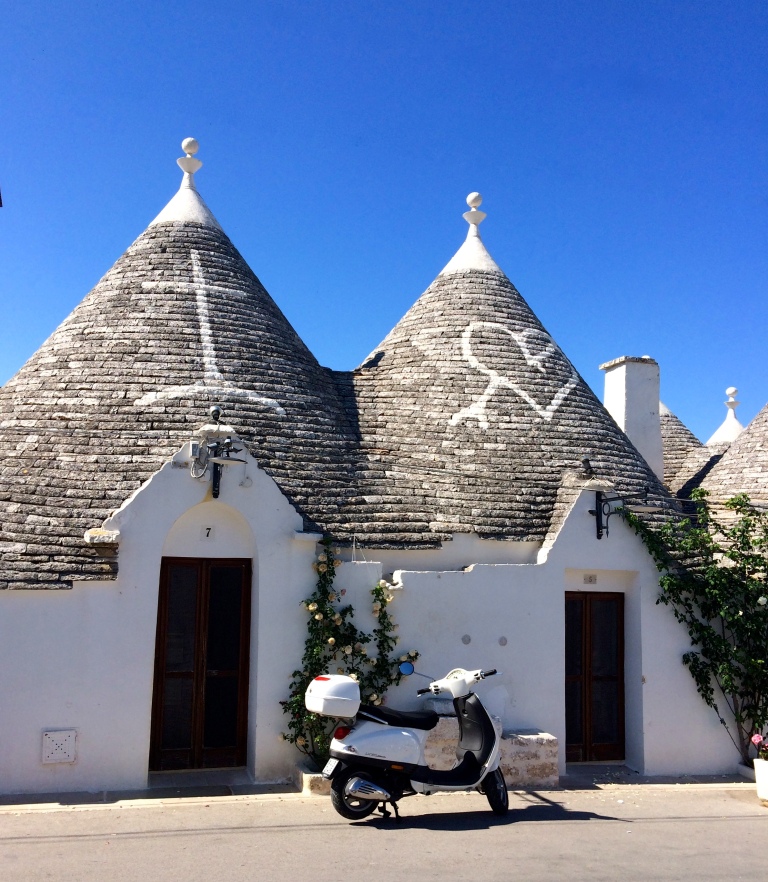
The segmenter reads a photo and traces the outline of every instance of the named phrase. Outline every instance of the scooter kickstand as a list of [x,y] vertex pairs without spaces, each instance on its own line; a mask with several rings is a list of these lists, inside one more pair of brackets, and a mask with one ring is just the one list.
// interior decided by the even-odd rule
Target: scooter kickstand
[[401,821],[401,817],[399,813],[398,806],[396,802],[392,802],[392,808],[393,808],[396,819],[396,820],[399,824]]
[[391,813],[387,810],[386,803],[382,802],[379,806],[378,810],[385,819],[391,817]]

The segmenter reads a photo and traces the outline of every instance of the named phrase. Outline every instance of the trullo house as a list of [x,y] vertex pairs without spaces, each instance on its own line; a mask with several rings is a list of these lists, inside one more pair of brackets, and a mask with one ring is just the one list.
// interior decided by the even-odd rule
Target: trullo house
[[[195,187],[197,142],[186,140],[180,191],[0,393],[0,789],[5,792],[43,792],[144,787],[154,769],[244,767],[257,782],[290,777],[299,755],[278,737],[286,725],[279,705],[303,649],[306,614],[299,603],[312,591],[318,538],[331,535],[345,560],[336,578],[365,621],[368,591],[383,574],[398,586],[393,605],[403,649],[419,648],[421,670],[437,676],[455,666],[498,668],[503,675],[483,685],[506,731],[536,730],[556,739],[560,772],[568,760],[617,759],[646,774],[730,771],[738,757],[680,660],[688,638],[667,609],[657,606],[658,576],[645,549],[607,500],[647,493],[649,503],[668,506],[670,497],[652,467],[658,415],[643,456],[594,395],[486,249],[480,237],[480,197],[471,195],[467,239],[394,329],[356,370],[336,373],[319,365],[221,228]],[[606,368],[630,402],[649,360],[624,358]],[[408,681],[389,696],[406,708],[419,706]]]

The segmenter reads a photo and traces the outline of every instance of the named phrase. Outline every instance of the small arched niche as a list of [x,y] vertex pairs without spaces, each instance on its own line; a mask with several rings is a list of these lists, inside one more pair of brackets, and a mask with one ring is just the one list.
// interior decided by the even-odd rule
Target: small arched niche
[[190,509],[177,519],[169,531],[163,547],[163,557],[215,558],[255,558],[256,549],[254,536],[250,526],[241,513],[232,507],[215,500],[201,503]]

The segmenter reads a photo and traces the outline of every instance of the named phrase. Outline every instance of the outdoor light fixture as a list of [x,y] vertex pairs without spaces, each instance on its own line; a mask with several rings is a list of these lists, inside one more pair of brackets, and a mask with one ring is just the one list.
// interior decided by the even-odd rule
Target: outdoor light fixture
[[208,453],[208,462],[212,463],[212,492],[213,498],[218,498],[220,489],[221,473],[222,467],[228,465],[236,463],[245,463],[246,460],[236,458],[231,455],[240,451],[243,449],[235,447],[231,438],[227,437],[222,441],[217,440],[209,443],[206,446]]
[[595,508],[588,511],[596,518],[596,534],[598,541],[605,535],[609,535],[608,523],[612,514],[617,513],[621,514],[631,506],[633,512],[652,512],[660,510],[660,506],[648,505],[648,496],[649,488],[646,486],[641,494],[621,495],[613,493],[609,493],[599,490],[595,492]]
[[[227,436],[223,440],[216,438],[203,446],[200,442],[193,440],[190,445],[190,451],[193,459],[190,471],[191,476],[196,479],[201,479],[208,470],[208,466],[212,465],[212,498],[219,498],[222,467],[236,463],[246,464],[247,460],[237,458],[232,455],[239,452],[243,449],[235,446],[231,436]],[[223,409],[221,405],[215,404],[208,410],[214,422],[216,431],[221,431],[225,428],[220,425]]]

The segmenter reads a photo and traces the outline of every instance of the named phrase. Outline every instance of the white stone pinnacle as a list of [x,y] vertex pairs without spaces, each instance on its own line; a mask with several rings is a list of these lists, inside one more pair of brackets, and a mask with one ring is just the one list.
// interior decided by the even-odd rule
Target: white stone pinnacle
[[204,164],[194,156],[199,151],[199,142],[193,138],[187,138],[182,141],[181,146],[186,155],[177,159],[177,163],[184,173],[180,188],[176,194],[149,226],[169,222],[191,222],[222,229],[197,191],[194,182],[194,175]]
[[725,420],[721,425],[706,443],[706,446],[714,446],[722,444],[729,444],[736,440],[744,430],[744,426],[740,422],[736,416],[735,410],[738,406],[740,402],[735,397],[738,393],[737,387],[731,387],[726,388],[725,392],[728,398],[725,404],[728,409]]
[[479,230],[479,224],[486,218],[487,214],[477,209],[482,203],[482,195],[477,192],[472,192],[467,197],[466,201],[471,209],[462,215],[469,225],[467,239],[439,275],[443,275],[475,269],[485,271],[502,272],[486,249],[480,237]]

